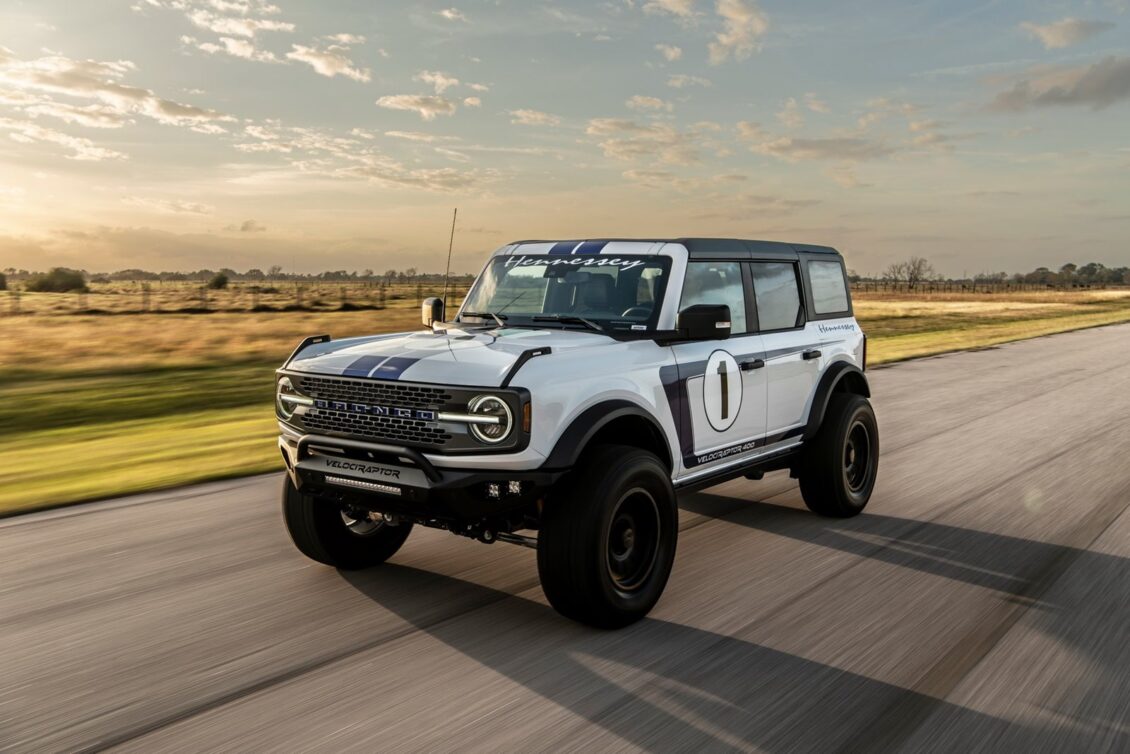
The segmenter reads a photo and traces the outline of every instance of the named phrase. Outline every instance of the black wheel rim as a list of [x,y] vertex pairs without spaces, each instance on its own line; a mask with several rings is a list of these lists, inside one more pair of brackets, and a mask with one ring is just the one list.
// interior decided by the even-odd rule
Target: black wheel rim
[[622,592],[631,593],[641,588],[654,568],[659,549],[660,523],[658,507],[652,495],[641,488],[635,488],[621,497],[612,514],[607,537],[606,560],[608,574],[616,588]]
[[354,535],[364,537],[370,536],[382,528],[385,524],[380,515],[363,510],[351,508],[343,508],[340,513],[342,521],[348,531]]
[[849,490],[854,494],[862,492],[870,481],[872,452],[869,430],[863,422],[857,421],[850,426],[845,444],[843,465],[845,480]]

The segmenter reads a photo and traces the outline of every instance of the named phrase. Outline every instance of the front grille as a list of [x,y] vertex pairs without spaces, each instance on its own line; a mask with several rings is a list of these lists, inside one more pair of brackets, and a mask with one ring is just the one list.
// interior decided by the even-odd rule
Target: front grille
[[299,379],[299,391],[311,397],[329,400],[341,400],[368,404],[391,405],[406,408],[429,409],[437,409],[451,401],[452,397],[448,392],[440,388],[384,382],[305,376]]
[[[452,439],[451,435],[432,423],[421,419],[367,414],[311,407],[299,419],[309,431],[349,435],[360,439],[406,445],[441,447]],[[315,399],[414,409],[440,410],[452,400],[451,394],[441,388],[373,381],[303,376],[296,387],[301,392]]]

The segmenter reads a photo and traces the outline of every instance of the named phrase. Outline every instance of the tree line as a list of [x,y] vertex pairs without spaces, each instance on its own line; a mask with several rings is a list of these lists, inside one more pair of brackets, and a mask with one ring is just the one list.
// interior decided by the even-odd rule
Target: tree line
[[[378,273],[371,269],[360,271],[335,270],[316,273],[287,273],[279,266],[272,266],[265,271],[255,268],[241,272],[228,268],[213,270],[207,268],[189,272],[156,272],[138,269],[126,269],[113,272],[93,272],[57,267],[46,272],[9,268],[0,272],[0,290],[5,290],[9,281],[24,281],[24,289],[35,292],[66,292],[87,290],[89,284],[104,284],[114,282],[192,282],[218,289],[227,287],[229,282],[262,283],[269,282],[291,282],[306,283],[329,282],[355,282],[390,285],[397,284],[434,284],[444,282],[444,273],[422,272],[415,268],[391,269]],[[463,273],[450,275],[451,283],[466,285],[473,281],[474,275]]]
[[910,287],[928,283],[1021,284],[1060,287],[1107,285],[1130,285],[1130,266],[1109,267],[1097,262],[1091,262],[1080,266],[1073,263],[1064,264],[1056,270],[1041,266],[1029,272],[982,272],[966,278],[947,278],[936,272],[933,264],[923,257],[913,256],[908,259],[890,264],[876,277],[864,277],[849,269],[849,279],[853,282],[874,282],[904,284]]

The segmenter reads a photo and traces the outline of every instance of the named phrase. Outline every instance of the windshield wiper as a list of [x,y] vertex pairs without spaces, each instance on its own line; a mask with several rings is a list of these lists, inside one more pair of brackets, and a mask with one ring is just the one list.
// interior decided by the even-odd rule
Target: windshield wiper
[[506,319],[506,315],[498,314],[491,312],[480,313],[478,312],[463,312],[460,316],[460,321],[466,317],[475,317],[483,319],[490,318],[494,320],[500,328],[505,327],[504,319]]
[[543,321],[551,321],[563,324],[581,324],[594,331],[603,333],[605,330],[602,326],[584,317],[572,315],[551,314],[553,315],[538,315],[532,317],[532,321],[536,322]]

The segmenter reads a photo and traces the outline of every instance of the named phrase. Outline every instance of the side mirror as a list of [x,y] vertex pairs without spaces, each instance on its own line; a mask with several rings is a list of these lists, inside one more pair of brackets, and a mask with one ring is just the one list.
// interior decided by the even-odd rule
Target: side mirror
[[422,302],[421,311],[422,322],[425,327],[431,328],[434,322],[443,322],[445,313],[443,299],[436,297],[429,297]]
[[700,304],[688,307],[679,312],[676,323],[676,327],[681,336],[689,340],[709,340],[726,339],[731,335],[731,322],[730,309],[728,305],[720,305]]

